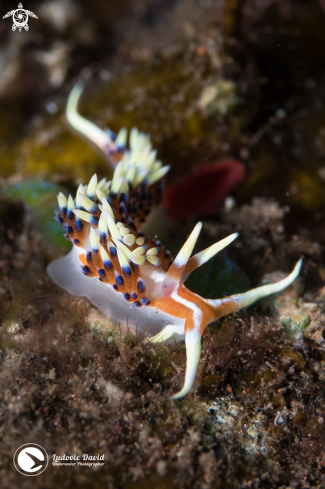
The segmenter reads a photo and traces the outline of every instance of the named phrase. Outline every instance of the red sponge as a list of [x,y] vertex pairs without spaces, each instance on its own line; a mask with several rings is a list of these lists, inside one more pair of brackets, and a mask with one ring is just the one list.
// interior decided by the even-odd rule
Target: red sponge
[[164,205],[169,211],[171,217],[176,220],[181,220],[190,215],[202,217],[213,214],[231,192],[244,178],[246,174],[246,169],[242,163],[234,159],[226,159],[200,167],[195,169],[183,179],[179,181],[166,190],[164,201]]

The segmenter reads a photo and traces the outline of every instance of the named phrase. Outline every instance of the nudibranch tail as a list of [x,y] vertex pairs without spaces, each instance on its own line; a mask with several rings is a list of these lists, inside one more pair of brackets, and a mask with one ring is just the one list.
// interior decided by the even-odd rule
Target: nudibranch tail
[[229,312],[234,312],[240,309],[245,308],[255,303],[255,302],[268,296],[279,292],[291,285],[298,276],[300,272],[303,261],[303,257],[301,257],[296,264],[292,272],[284,279],[278,282],[264,285],[250,290],[250,291],[240,294],[236,294],[220,300],[207,300],[208,303],[214,307],[217,312],[222,305],[233,308]]

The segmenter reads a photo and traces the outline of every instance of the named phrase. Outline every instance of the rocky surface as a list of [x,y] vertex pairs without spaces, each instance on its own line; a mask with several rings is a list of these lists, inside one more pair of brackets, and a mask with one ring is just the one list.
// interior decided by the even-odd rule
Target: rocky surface
[[[183,400],[175,403],[168,397],[182,386],[185,364],[185,345],[152,347],[145,339],[115,325],[83,300],[75,299],[59,291],[46,276],[44,265],[49,259],[48,251],[28,220],[28,215],[21,215],[21,227],[2,219],[2,236],[15,234],[15,248],[2,259],[0,306],[2,320],[1,335],[0,405],[1,477],[5,487],[31,487],[12,468],[12,454],[18,446],[32,440],[42,445],[50,454],[105,455],[105,465],[97,467],[50,466],[35,482],[35,487],[72,487],[76,485],[102,487],[240,487],[320,487],[324,484],[323,465],[325,361],[324,340],[325,325],[323,321],[324,297],[323,289],[306,291],[306,272],[299,283],[263,304],[224,319],[209,328],[204,335],[202,358],[193,391]],[[248,208],[244,207],[215,227],[215,233],[222,232],[224,225],[239,227],[242,214],[247,214]],[[281,216],[281,208],[265,200],[263,209]],[[251,214],[261,212],[261,203],[256,201],[250,207]],[[240,262],[240,249],[233,248],[229,257]],[[279,272],[265,277],[267,281],[282,278]],[[274,237],[269,232],[269,242],[265,237],[264,246],[270,246]],[[258,278],[259,268],[254,265],[251,269]],[[283,239],[289,239],[282,227]]]

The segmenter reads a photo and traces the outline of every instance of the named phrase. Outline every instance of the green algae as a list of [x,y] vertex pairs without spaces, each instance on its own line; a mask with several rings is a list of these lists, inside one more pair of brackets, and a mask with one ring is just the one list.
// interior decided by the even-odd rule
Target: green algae
[[294,320],[291,316],[281,317],[281,323],[284,327],[287,330],[295,334],[297,332],[302,331],[307,327],[310,322],[310,318],[305,316],[297,318],[299,319]]
[[23,200],[26,204],[32,207],[37,207],[41,205],[43,198],[49,195],[55,195],[59,192],[63,190],[63,188],[51,182],[36,180],[38,179],[27,179],[22,183],[18,183],[8,186],[5,191],[8,196],[14,198]]
[[10,198],[17,200],[23,201],[26,206],[30,209],[33,214],[37,228],[41,231],[49,246],[67,249],[71,246],[63,236],[63,228],[54,219],[54,211],[58,209],[56,195],[60,192],[65,192],[64,188],[52,182],[29,178],[19,183],[9,185],[5,190],[5,194]]

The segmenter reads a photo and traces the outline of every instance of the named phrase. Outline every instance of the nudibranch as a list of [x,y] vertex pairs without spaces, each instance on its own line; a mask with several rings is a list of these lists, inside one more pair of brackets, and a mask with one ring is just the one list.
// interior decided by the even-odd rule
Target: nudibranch
[[185,340],[187,361],[184,387],[172,397],[178,399],[186,395],[193,386],[201,353],[201,338],[206,327],[217,319],[250,305],[259,299],[280,291],[291,284],[299,274],[303,259],[299,260],[291,274],[279,282],[261,286],[244,293],[213,300],[207,300],[187,289],[184,283],[191,273],[232,242],[238,234],[232,234],[199,253],[190,257],[202,226],[201,221],[197,224],[174,260],[158,239],[151,239],[141,231],[141,227],[151,209],[161,201],[163,186],[163,179],[169,168],[159,161],[148,136],[134,128],[129,133],[123,128],[116,136],[111,130],[103,131],[77,113],[77,108],[82,86],[76,85],[70,95],[67,106],[67,120],[74,130],[93,143],[115,167],[111,182],[104,179],[98,181],[95,174],[87,185],[80,185],[75,198],[60,193],[58,197],[59,209],[56,217],[73,246],[68,255],[51,263],[47,270],[50,277],[57,285],[73,295],[85,297],[95,306],[112,319],[137,331],[145,331],[151,335],[150,341],[154,343]]

